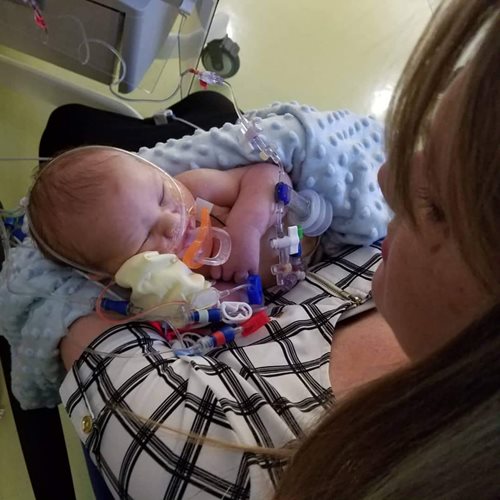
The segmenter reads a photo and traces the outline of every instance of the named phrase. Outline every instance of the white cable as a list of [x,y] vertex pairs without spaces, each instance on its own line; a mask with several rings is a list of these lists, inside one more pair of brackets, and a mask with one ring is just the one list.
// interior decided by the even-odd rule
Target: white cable
[[123,297],[121,296],[115,291],[111,288],[108,288],[108,285],[106,285],[97,280],[91,279],[87,272],[86,274],[85,272],[75,268],[73,268],[75,272],[87,280],[91,281],[93,283],[102,289],[103,289],[107,288],[106,293],[111,297],[116,300],[123,300]]
[[182,118],[180,118],[174,115],[173,118],[175,120],[183,123],[194,128],[195,129],[204,131],[204,129],[193,123],[189,121]]
[[177,36],[177,40],[179,63],[179,82],[171,94],[164,98],[152,99],[154,98],[132,98],[126,97],[116,91],[113,87],[118,85],[125,80],[127,68],[126,64],[119,52],[111,45],[106,41],[94,38],[88,38],[85,28],[82,22],[78,17],[70,15],[59,15],[58,19],[68,18],[74,21],[77,25],[81,33],[82,41],[78,47],[78,56],[79,62],[83,65],[88,65],[91,59],[90,46],[91,43],[102,45],[107,48],[115,55],[119,63],[120,74],[117,79],[111,82],[108,86],[111,93],[115,96],[124,101],[133,102],[163,102],[172,98],[182,87],[182,79],[188,71],[181,72],[180,59],[180,43],[181,31],[186,17],[185,13],[180,12],[181,18],[179,25]]
[[[83,65],[86,65],[90,59],[90,50],[88,42],[88,39],[85,28],[81,20],[77,17],[69,14],[59,15],[58,14],[57,19],[60,20],[67,18],[73,20],[77,25],[81,33],[82,37],[82,41],[78,47],[79,62]],[[82,59],[80,52],[82,45],[84,45],[86,50],[85,51],[85,55]]]
[[[127,67],[125,62],[118,51],[114,47],[108,43],[102,40],[94,38],[91,38],[86,40],[88,46],[92,43],[104,46],[113,53],[118,60],[120,64],[120,68],[121,72],[116,83],[121,83],[125,78],[127,70]],[[86,64],[88,61],[87,62],[81,64]]]
[[48,157],[0,157],[0,161],[49,161],[53,159],[54,158]]

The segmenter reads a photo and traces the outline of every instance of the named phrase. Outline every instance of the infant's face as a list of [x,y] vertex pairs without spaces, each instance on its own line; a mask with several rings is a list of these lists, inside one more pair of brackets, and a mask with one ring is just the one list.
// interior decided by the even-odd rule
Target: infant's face
[[[183,245],[183,238],[186,228],[182,223],[183,206],[171,190],[171,181],[155,168],[133,157],[124,154],[116,157],[109,166],[110,170],[104,181],[109,184],[107,191],[109,195],[105,200],[97,203],[89,217],[89,229],[84,235],[77,236],[77,241],[82,241],[83,251],[88,255],[99,254],[103,269],[114,274],[125,260],[138,253],[146,251],[157,251],[161,253],[176,253]],[[177,183],[181,189],[186,209],[190,210],[194,203],[191,193],[182,184]],[[190,217],[184,220],[184,224],[192,224]]]

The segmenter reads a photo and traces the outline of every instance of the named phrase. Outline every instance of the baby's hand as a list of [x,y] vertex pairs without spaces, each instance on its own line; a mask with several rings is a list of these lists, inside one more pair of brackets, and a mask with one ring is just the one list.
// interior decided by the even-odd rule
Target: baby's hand
[[240,226],[236,228],[225,227],[226,231],[231,235],[231,253],[229,259],[223,265],[212,268],[210,273],[212,278],[217,280],[232,281],[239,283],[245,282],[249,274],[259,274],[260,246],[260,242],[261,236],[260,232],[251,226],[244,227]]

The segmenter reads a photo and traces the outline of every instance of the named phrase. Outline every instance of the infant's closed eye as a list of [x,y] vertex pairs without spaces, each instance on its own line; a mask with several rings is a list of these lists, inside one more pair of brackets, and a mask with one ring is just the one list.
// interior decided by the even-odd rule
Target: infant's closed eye
[[162,183],[162,187],[159,204],[161,205],[159,206],[164,206],[165,202],[165,185],[166,184]]

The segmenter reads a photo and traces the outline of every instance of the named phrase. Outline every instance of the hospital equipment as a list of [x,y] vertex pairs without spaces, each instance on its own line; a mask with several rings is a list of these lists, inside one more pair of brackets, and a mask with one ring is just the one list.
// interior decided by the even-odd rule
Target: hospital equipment
[[[155,59],[169,59],[177,41],[179,58],[186,67],[196,66],[213,20],[218,0],[101,0],[97,2],[89,0],[0,0],[0,43],[20,51],[27,53],[101,82],[110,84],[116,81],[116,74],[119,74],[119,90],[125,93],[130,92],[138,86]],[[181,19],[178,35],[170,35],[180,15]]]
[[[155,290],[154,283],[146,282],[139,276],[139,281],[133,284],[130,300],[114,300],[105,297],[111,285],[104,288],[95,302],[94,308],[98,316],[104,319],[108,319],[103,311],[114,311],[125,317],[124,322],[141,320],[151,322],[156,329],[169,340],[176,355],[200,355],[213,348],[232,341],[238,336],[246,336],[255,331],[270,320],[265,313],[254,316],[254,308],[262,308],[264,300],[261,281],[259,275],[250,275],[245,283],[226,290],[218,290],[212,286],[204,287],[189,291],[191,287],[188,282],[186,293],[182,293],[183,281],[175,282],[175,277],[171,277],[180,300],[169,300],[162,296],[161,284],[154,280],[161,290]],[[244,289],[247,295],[247,302],[230,301],[222,303],[222,299]],[[207,325],[222,323],[226,323],[209,335],[201,337],[198,329]],[[193,337],[199,339],[193,344],[186,344],[186,339]],[[197,329],[182,335],[178,329]],[[139,303],[148,304],[140,308]],[[155,274],[153,269],[147,275]],[[150,297],[145,302],[140,299]],[[167,281],[160,276],[160,281]],[[197,278],[204,279],[199,274]],[[115,317],[112,323],[116,323]]]
[[[205,88],[209,85],[216,85],[225,86],[229,89],[238,118],[242,134],[254,150],[259,151],[261,159],[265,161],[270,160],[279,167],[278,181],[275,188],[276,238],[271,241],[271,246],[278,250],[278,264],[272,266],[271,271],[276,277],[277,285],[286,291],[293,287],[297,282],[305,278],[305,267],[301,257],[301,250],[300,241],[302,234],[309,236],[318,236],[324,233],[331,224],[333,216],[333,209],[330,203],[322,196],[313,190],[304,190],[298,193],[282,181],[284,170],[283,164],[274,145],[269,143],[262,134],[258,124],[250,120],[240,111],[231,85],[219,74],[209,71],[201,71],[194,69],[189,69],[200,81],[201,86]],[[285,229],[284,218],[288,211],[298,225],[289,227],[287,236]]]
[[223,38],[215,39],[209,42],[203,50],[201,56],[203,67],[210,71],[213,71],[225,78],[228,78],[236,74],[239,68],[239,59],[238,55],[239,51],[239,46],[226,35]]
[[[195,273],[174,254],[160,254],[154,250],[134,255],[125,262],[116,273],[113,282],[105,288],[98,298],[95,306],[96,312],[100,312],[102,300],[111,286],[115,283],[124,289],[130,290],[129,301],[105,301],[106,309],[124,314],[129,319],[167,320],[177,327],[182,327],[192,322],[192,311],[199,311],[220,306],[221,300],[238,291],[246,291],[248,304],[261,306],[263,302],[261,279],[256,275],[248,277],[247,282],[223,291],[217,290],[203,275]],[[224,308],[220,312],[233,320],[245,311],[244,306],[241,310]],[[247,319],[244,315],[241,319]]]
[[[110,299],[105,297],[110,287],[105,287],[93,306],[99,316],[105,317],[103,311],[112,311],[127,317],[127,321],[137,320],[160,321],[166,321],[175,328],[182,328],[188,325],[221,321],[228,323],[241,323],[250,319],[255,308],[262,307],[264,301],[261,281],[259,275],[250,275],[245,283],[238,285],[226,290],[218,290],[212,286],[193,293],[187,299],[166,301],[158,300],[156,305],[146,308],[139,306],[131,300]],[[233,301],[221,302],[227,297],[239,291],[246,291],[247,302]]]
[[183,356],[204,355],[210,350],[233,341],[238,337],[247,337],[269,322],[270,320],[266,312],[262,310],[256,313],[249,319],[243,323],[237,326],[225,325],[219,328],[215,331],[206,335],[197,335],[197,340],[186,346],[186,342],[184,339],[172,341],[172,347],[176,356]]

